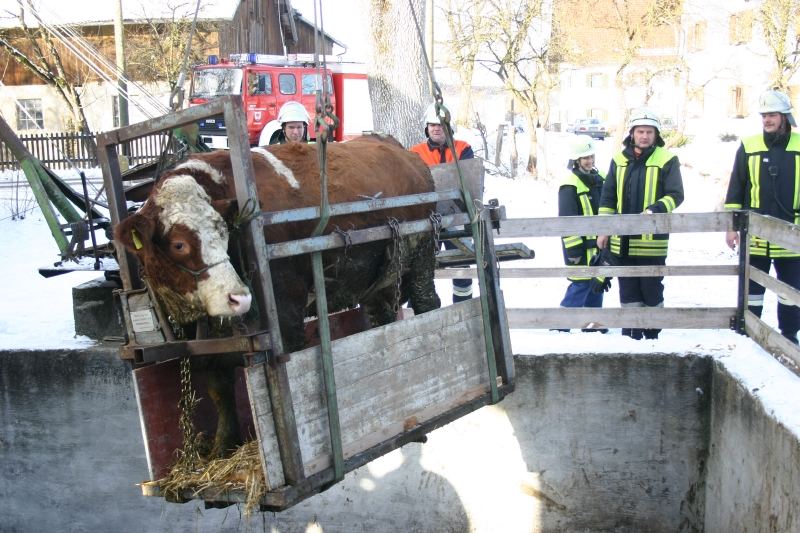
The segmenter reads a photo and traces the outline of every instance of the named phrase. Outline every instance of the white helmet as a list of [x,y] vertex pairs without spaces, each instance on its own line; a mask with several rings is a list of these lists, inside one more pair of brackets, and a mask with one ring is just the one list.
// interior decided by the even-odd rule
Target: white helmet
[[643,107],[637,108],[632,111],[629,118],[628,129],[629,131],[638,126],[650,126],[656,128],[660,133],[661,124],[658,115],[651,109],[645,106]]
[[594,143],[591,137],[587,135],[574,135],[572,139],[570,139],[569,152],[569,156],[570,160],[575,161],[583,157],[594,155],[596,152]]
[[306,124],[310,121],[309,115],[302,103],[294,101],[287,102],[280,108],[278,116],[278,121],[280,124],[284,124],[288,122],[302,122]]
[[426,129],[428,124],[442,124],[442,119],[446,118],[449,122],[450,116],[450,111],[444,104],[440,104],[439,114],[437,116],[436,104],[434,103],[429,105],[425,112],[424,117],[424,122]]
[[790,125],[796,127],[796,122],[791,112],[792,108],[791,102],[787,95],[777,90],[773,89],[765,92],[759,97],[759,113],[780,113],[785,114]]

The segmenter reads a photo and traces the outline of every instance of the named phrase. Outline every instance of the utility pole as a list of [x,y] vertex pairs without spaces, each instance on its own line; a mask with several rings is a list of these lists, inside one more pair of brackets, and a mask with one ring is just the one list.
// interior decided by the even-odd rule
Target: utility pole
[[128,126],[129,122],[127,91],[127,84],[125,80],[126,68],[124,49],[123,14],[122,13],[122,0],[117,0],[115,23],[115,47],[116,63],[120,73],[120,77],[118,80],[118,99],[119,127]]

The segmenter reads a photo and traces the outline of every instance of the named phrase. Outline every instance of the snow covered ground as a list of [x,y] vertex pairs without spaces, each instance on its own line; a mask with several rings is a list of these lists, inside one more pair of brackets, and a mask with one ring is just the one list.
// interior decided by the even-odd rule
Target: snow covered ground
[[[58,260],[57,248],[39,210],[33,210],[22,220],[13,220],[11,214],[15,205],[5,193],[0,199],[0,246],[5,252],[0,267],[0,281],[5,303],[0,308],[0,349],[80,348],[94,344],[89,338],[75,336],[71,302],[71,287],[102,275],[94,272],[73,273],[47,279],[41,277],[36,270]],[[515,354],[540,355],[555,353],[690,353],[711,355],[718,359],[768,406],[776,418],[800,436],[800,414],[795,400],[800,392],[800,378],[790,372],[746,338],[729,331],[691,330],[667,330],[656,341],[634,341],[613,330],[607,335],[527,330],[513,330],[512,347]],[[497,198],[506,206],[508,218],[548,217],[557,215],[557,179],[566,163],[565,150],[567,134],[549,133],[545,138],[550,177],[540,181],[520,177],[513,180],[499,176],[487,176],[485,198]],[[686,200],[678,212],[703,212],[715,210],[723,195],[736,144],[709,140],[677,150],[682,161]],[[666,280],[666,306],[735,306],[736,291],[734,278],[705,278],[679,277]],[[668,264],[734,264],[737,258],[725,245],[722,233],[676,234],[671,240]],[[567,283],[564,279],[506,280],[502,284],[508,307],[558,307]],[[558,238],[525,240],[537,255],[529,266],[562,266],[562,258]],[[611,141],[598,143],[597,167],[606,171],[613,147]],[[775,325],[775,296],[766,300],[764,319]],[[437,280],[437,288],[445,303],[450,303],[450,280]],[[619,306],[615,285],[606,296],[606,306]],[[8,172],[0,175],[0,184],[15,178]]]

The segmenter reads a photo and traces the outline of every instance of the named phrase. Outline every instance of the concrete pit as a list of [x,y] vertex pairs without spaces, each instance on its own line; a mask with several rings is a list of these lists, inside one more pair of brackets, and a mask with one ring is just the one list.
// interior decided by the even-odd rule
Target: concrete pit
[[800,447],[798,436],[778,422],[752,393],[727,371],[723,362],[705,356],[647,355],[559,355],[516,358],[517,390],[498,405],[486,407],[431,433],[426,444],[410,444],[348,474],[343,482],[281,513],[263,513],[244,518],[240,508],[205,509],[202,502],[174,504],[142,496],[137,483],[148,478],[130,372],[113,346],[79,351],[0,351],[0,376],[3,394],[0,404],[0,513],[3,531],[270,531],[379,532],[400,531],[553,532],[800,531]]

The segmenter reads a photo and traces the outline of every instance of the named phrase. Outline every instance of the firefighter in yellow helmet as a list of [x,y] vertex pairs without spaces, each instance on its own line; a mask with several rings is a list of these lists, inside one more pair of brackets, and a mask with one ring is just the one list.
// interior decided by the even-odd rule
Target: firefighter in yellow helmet
[[[640,214],[669,213],[682,203],[684,196],[682,179],[678,157],[664,148],[664,142],[660,134],[661,125],[657,114],[647,107],[641,107],[632,111],[628,123],[629,133],[623,142],[623,150],[613,156],[603,188],[600,205],[600,214]],[[668,234],[641,234],[643,235],[598,236],[597,243],[599,248],[608,248],[621,265],[648,266],[665,266],[668,249]],[[621,307],[663,307],[663,276],[647,277],[630,277],[618,279]],[[660,329],[623,328],[622,333],[635,339],[658,339]]]
[[[736,154],[727,192],[725,204],[725,209],[747,209],[796,224],[800,223],[800,161],[800,134],[791,130],[797,125],[792,113],[791,102],[785,94],[776,90],[769,90],[760,95],[759,106],[763,131],[755,135],[743,138]],[[750,235],[750,266],[766,272],[774,265],[778,279],[800,290],[800,253],[794,250],[787,250],[756,235]],[[800,307],[779,300],[777,312],[779,329],[784,337],[797,344],[797,334],[800,329]],[[758,316],[762,313],[765,288],[751,280],[749,285],[748,302],[749,310]],[[728,232],[726,236],[727,243],[733,250],[740,244],[738,232]]]

